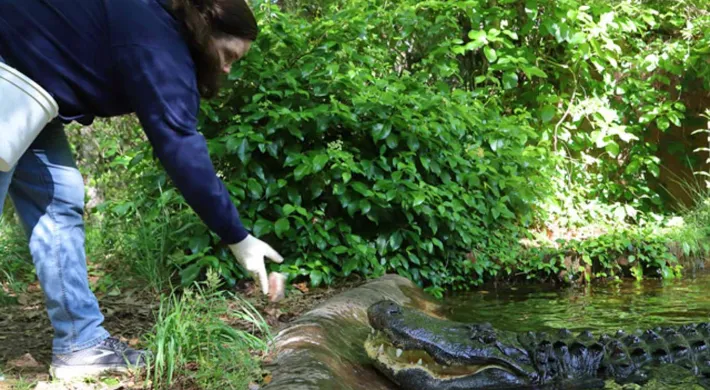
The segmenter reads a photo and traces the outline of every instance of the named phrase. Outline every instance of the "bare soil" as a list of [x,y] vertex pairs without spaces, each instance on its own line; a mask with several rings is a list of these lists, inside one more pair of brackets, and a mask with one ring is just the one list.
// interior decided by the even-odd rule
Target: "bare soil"
[[[59,388],[45,382],[50,379],[48,372],[51,359],[51,347],[53,331],[46,312],[43,295],[38,285],[32,284],[26,293],[14,295],[0,303],[0,390],[11,389],[122,389],[133,388],[132,378],[125,378],[117,383],[71,384]],[[252,281],[244,281],[238,285],[235,292],[246,298],[259,311],[270,326],[274,334],[303,313],[339,292],[356,287],[365,281],[358,279],[352,279],[341,282],[336,286],[311,289],[306,283],[294,283],[288,287],[285,299],[277,303],[271,302],[259,292]],[[117,295],[108,295],[96,294],[105,318],[104,326],[113,336],[118,337],[135,347],[142,347],[142,337],[151,331],[154,324],[154,312],[159,308],[159,298],[151,294],[125,290]],[[240,327],[240,323],[233,326]]]

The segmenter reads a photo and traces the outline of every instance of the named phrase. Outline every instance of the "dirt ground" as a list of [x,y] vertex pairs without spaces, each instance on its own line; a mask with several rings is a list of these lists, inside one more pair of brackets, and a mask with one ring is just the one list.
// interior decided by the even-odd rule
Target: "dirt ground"
[[[27,293],[11,297],[10,302],[0,302],[0,390],[11,389],[59,389],[43,382],[49,380],[48,370],[51,359],[51,346],[53,330],[46,313],[42,293],[37,285],[31,285]],[[342,281],[337,286],[312,289],[304,283],[296,283],[289,286],[285,299],[278,303],[271,303],[256,290],[254,283],[247,281],[240,283],[235,291],[254,305],[270,325],[274,334],[302,313],[341,291],[356,287],[365,281],[357,279]],[[150,294],[131,291],[122,291],[120,295],[113,296],[97,294],[105,320],[104,326],[114,336],[119,337],[133,346],[141,347],[141,337],[150,332],[154,323],[154,312],[159,308],[159,298]],[[79,384],[74,387],[64,386],[60,389],[116,389],[132,387],[123,382],[115,384],[107,383],[96,383],[89,387]],[[40,386],[34,387],[39,382]]]

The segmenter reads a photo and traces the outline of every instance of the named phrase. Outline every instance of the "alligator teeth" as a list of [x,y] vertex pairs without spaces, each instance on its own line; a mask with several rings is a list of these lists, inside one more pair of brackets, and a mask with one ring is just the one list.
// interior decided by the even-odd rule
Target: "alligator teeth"
[[417,365],[422,365],[423,363],[422,359],[420,358],[417,363]]
[[396,356],[397,358],[401,357],[401,356],[403,352],[403,350],[401,349],[397,349],[396,352]]
[[378,350],[378,354],[380,354],[384,353],[384,344],[381,344]]

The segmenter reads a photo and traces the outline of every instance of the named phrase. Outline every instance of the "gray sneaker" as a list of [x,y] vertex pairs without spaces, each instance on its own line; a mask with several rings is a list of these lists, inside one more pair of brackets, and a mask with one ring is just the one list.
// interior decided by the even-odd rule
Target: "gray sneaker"
[[133,369],[145,367],[147,359],[151,352],[132,349],[125,343],[112,336],[93,347],[64,355],[53,354],[49,375],[58,380],[66,380],[87,377],[93,377],[108,373],[125,373]]

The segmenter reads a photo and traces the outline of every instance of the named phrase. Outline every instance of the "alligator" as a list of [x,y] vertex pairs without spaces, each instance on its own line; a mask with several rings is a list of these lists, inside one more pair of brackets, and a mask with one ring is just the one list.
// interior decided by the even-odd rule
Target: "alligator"
[[365,349],[375,368],[403,389],[416,390],[521,389],[583,389],[604,387],[605,381],[613,380],[620,384],[632,383],[643,384],[649,379],[649,368],[663,364],[675,364],[702,378],[710,378],[710,322],[672,327],[658,327],[654,329],[629,333],[618,331],[615,335],[602,334],[596,338],[589,330],[575,336],[570,330],[519,333],[497,330],[487,323],[475,324],[456,322],[434,317],[414,309],[401,306],[392,301],[382,300],[368,307],[369,322],[373,330],[365,342]]

